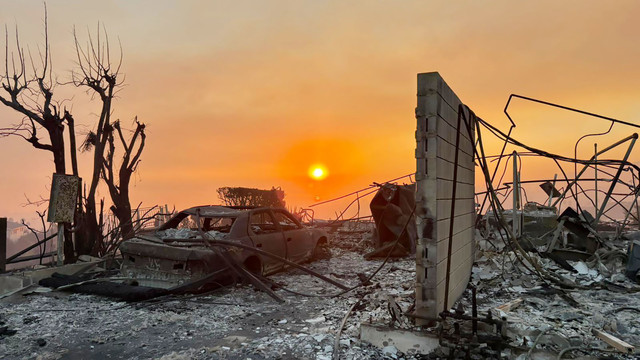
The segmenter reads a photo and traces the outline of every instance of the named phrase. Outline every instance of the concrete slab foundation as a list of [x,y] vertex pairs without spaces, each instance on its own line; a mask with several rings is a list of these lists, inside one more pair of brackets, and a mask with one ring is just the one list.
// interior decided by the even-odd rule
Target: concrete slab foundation
[[5,274],[0,275],[0,296],[10,293],[33,284],[37,284],[40,280],[51,276],[55,272],[66,275],[71,275],[91,267],[104,263],[104,260],[95,260],[88,262],[83,262],[55,267],[31,270]]
[[406,353],[411,350],[421,354],[427,354],[439,347],[439,340],[435,335],[422,332],[398,329],[391,328],[385,325],[379,324],[374,324],[362,323],[360,329],[360,339],[369,343],[377,347],[382,348],[389,346],[394,346],[401,352]]

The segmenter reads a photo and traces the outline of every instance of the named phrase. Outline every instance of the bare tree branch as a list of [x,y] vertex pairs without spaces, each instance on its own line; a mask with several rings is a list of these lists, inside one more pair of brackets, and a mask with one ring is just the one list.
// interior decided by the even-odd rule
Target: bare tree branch
[[[54,95],[56,85],[71,84],[85,91],[91,98],[100,100],[100,109],[97,121],[80,148],[93,150],[93,169],[91,175],[84,177],[83,187],[74,220],[74,227],[76,235],[76,253],[97,255],[104,250],[101,226],[97,223],[96,202],[96,193],[99,182],[104,180],[108,187],[114,206],[114,214],[119,218],[121,237],[131,236],[135,230],[131,220],[131,207],[129,199],[129,184],[133,173],[139,164],[146,140],[145,125],[135,120],[136,128],[131,137],[125,136],[118,121],[112,123],[113,101],[125,79],[120,73],[123,58],[122,45],[118,38],[119,58],[117,64],[111,62],[113,56],[109,37],[105,25],[98,22],[94,33],[87,28],[87,39],[81,41],[78,32],[73,28],[76,67],[71,73],[71,80],[66,83],[55,82],[52,70],[52,58],[48,33],[48,17],[45,3],[44,26],[44,46],[37,46],[37,55],[28,45],[25,54],[16,25],[15,42],[9,36],[8,28],[5,24],[5,59],[4,74],[0,73],[0,103],[23,116],[21,123],[0,127],[0,137],[18,136],[36,148],[52,152],[56,173],[66,173],[66,151],[69,151],[73,174],[79,177],[76,140],[76,126],[74,118],[63,101],[57,101]],[[119,145],[123,148],[122,160],[118,170],[114,169]],[[65,256],[75,257],[73,246],[65,243]],[[65,131],[69,131],[69,146],[65,146]],[[114,127],[119,139],[115,140]]]

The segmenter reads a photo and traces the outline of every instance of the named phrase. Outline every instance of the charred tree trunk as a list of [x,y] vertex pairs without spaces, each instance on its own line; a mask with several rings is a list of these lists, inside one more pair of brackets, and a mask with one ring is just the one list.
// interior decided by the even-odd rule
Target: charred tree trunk
[[[4,74],[0,74],[0,84],[4,93],[0,95],[0,103],[24,116],[23,121],[19,124],[6,128],[0,128],[0,136],[12,135],[21,137],[37,149],[49,151],[53,157],[55,173],[60,174],[66,174],[66,165],[64,135],[65,128],[64,123],[70,118],[70,114],[65,110],[63,116],[53,100],[53,92],[54,84],[51,74],[46,11],[45,12],[45,47],[41,57],[42,69],[37,69],[29,52],[28,56],[31,60],[32,70],[31,76],[27,74],[26,57],[23,49],[20,45],[19,37],[16,31],[15,57],[13,52],[9,53],[8,31],[5,36],[5,61]],[[71,235],[71,224],[65,224],[65,242],[64,247],[65,261],[73,261],[75,257]],[[41,129],[46,130],[49,143],[43,143],[38,134]],[[71,147],[71,157],[75,158],[75,148]]]
[[128,194],[124,195],[111,198],[115,204],[111,207],[111,210],[118,220],[123,240],[129,239],[135,235],[135,230],[133,222],[132,214],[132,210],[129,199]]
[[118,219],[123,239],[128,239],[135,235],[135,229],[132,217],[132,210],[129,195],[129,188],[131,176],[139,163],[141,154],[144,148],[146,136],[144,131],[145,124],[138,122],[136,117],[136,130],[128,143],[124,137],[119,122],[115,122],[113,126],[117,133],[124,151],[122,162],[119,169],[118,174],[119,184],[115,182],[113,167],[114,166],[113,159],[115,151],[114,133],[110,132],[108,141],[109,149],[106,157],[103,162],[103,167],[102,176],[108,187],[113,203],[111,210]]
[[60,174],[65,174],[66,170],[65,153],[63,132],[64,134],[64,126],[56,124],[51,125],[47,126],[47,131],[48,131],[52,149],[53,157],[55,168],[55,173]]
[[98,29],[96,43],[90,36],[85,50],[81,47],[74,28],[74,37],[79,71],[73,73],[73,81],[76,86],[88,88],[88,91],[98,95],[102,103],[99,121],[95,129],[85,141],[85,148],[93,147],[93,171],[88,183],[89,188],[84,200],[85,216],[83,226],[81,243],[78,253],[83,254],[100,255],[104,240],[98,223],[96,209],[97,205],[96,192],[103,166],[105,149],[109,137],[113,130],[110,120],[112,109],[112,102],[116,88],[123,83],[117,80],[121,63],[113,68],[110,57],[109,42],[105,35],[100,35],[100,26]]

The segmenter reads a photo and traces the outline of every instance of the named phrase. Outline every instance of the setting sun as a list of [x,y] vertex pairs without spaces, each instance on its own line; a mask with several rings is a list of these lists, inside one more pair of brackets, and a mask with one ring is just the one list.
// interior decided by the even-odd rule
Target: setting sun
[[317,180],[321,180],[327,177],[328,173],[325,167],[321,165],[314,165],[309,168],[309,176],[313,179]]

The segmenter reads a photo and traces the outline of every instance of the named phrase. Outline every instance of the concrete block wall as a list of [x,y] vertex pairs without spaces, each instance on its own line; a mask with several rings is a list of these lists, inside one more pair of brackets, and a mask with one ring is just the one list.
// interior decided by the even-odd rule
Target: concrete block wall
[[[458,111],[461,101],[437,72],[418,74],[418,83],[416,117],[417,121],[416,140],[416,221],[418,236],[416,255],[416,315],[434,319],[445,309],[445,284],[447,265],[447,260],[451,261],[447,308],[451,307],[464,291],[468,283],[474,258],[474,224],[475,216],[473,147],[475,135],[474,124],[470,124],[471,137],[463,120],[461,128],[457,129]],[[460,135],[455,198],[452,199],[455,157],[456,153],[456,137],[460,129]],[[451,205],[455,202],[453,222],[452,258],[448,259],[448,250],[451,215]],[[465,108],[465,115],[468,123],[469,115]]]

